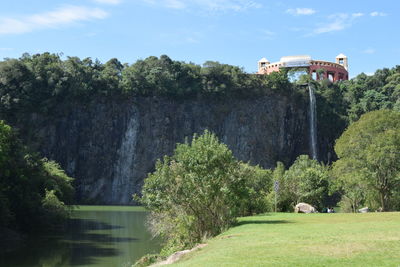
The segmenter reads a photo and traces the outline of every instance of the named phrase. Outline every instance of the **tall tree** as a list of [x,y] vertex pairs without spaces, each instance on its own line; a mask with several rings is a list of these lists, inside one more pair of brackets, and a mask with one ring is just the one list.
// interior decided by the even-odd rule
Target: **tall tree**
[[335,150],[340,160],[334,163],[333,168],[336,177],[343,186],[343,190],[346,196],[350,197],[350,194],[354,194],[354,184],[365,185],[366,189],[366,197],[372,204],[375,200],[383,211],[389,210],[398,207],[399,203],[393,203],[392,196],[400,193],[400,113],[395,111],[383,110],[379,110],[362,115],[358,121],[350,125],[338,140],[335,146]]

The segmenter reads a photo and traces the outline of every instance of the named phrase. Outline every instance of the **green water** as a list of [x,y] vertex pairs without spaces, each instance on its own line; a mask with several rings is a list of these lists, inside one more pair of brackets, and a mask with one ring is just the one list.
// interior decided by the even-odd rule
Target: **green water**
[[55,236],[43,234],[39,236],[29,238],[20,249],[6,254],[0,254],[0,266],[21,267],[52,267],[77,266],[100,267],[129,267],[138,259],[145,254],[159,252],[160,246],[158,240],[153,240],[146,229],[144,224],[147,213],[142,208],[134,207],[96,206],[78,206],[73,213],[71,220],[69,220],[67,230],[64,234]]

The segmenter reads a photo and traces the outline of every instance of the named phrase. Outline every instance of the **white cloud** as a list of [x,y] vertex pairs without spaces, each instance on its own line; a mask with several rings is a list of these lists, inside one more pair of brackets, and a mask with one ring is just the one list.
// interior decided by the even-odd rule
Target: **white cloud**
[[117,5],[121,3],[123,1],[121,0],[91,0],[94,2],[101,4]]
[[364,14],[362,13],[354,13],[353,12],[352,17],[356,18],[359,17],[364,16]]
[[259,8],[263,5],[251,0],[184,0],[161,0],[157,1],[153,0],[141,0],[151,5],[156,6],[173,9],[184,9],[205,10],[209,12],[230,11],[235,11],[237,12],[255,8]]
[[191,44],[199,43],[199,40],[195,39],[197,38],[191,37],[186,37],[185,40],[187,43],[193,43]]
[[276,34],[275,32],[268,30],[261,30],[261,38],[264,39],[270,40],[274,39],[274,38]]
[[165,0],[165,5],[167,8],[178,9],[182,9],[186,8],[186,6],[183,1],[177,0]]
[[354,22],[354,20],[364,15],[363,13],[355,13],[351,14],[341,13],[339,14],[335,14],[328,17],[329,23],[320,26],[315,29],[311,34],[311,35],[320,34],[343,30],[351,26]]
[[246,0],[192,0],[194,3],[207,9],[213,11],[229,11],[227,10],[236,11],[243,11],[249,9],[257,8],[261,8],[262,5],[254,1]]
[[376,52],[375,49],[371,48],[368,48],[364,50],[363,49],[362,53],[367,54],[374,54]]
[[190,30],[191,29],[175,29],[174,31],[161,33],[158,37],[161,40],[166,44],[173,46],[177,46],[189,44],[196,44],[200,43],[203,38],[203,33]]
[[379,16],[387,16],[387,14],[383,12],[373,11],[375,12],[371,12],[370,15],[370,16],[374,17]]
[[317,12],[315,11],[317,10],[315,10],[311,8],[296,8],[294,9],[288,9],[287,8],[286,13],[293,15],[311,15]]
[[11,34],[20,34],[48,28],[56,28],[72,24],[81,21],[87,21],[95,19],[104,19],[108,14],[104,10],[97,8],[90,8],[79,6],[65,6],[49,12],[31,15],[24,17],[17,18],[5,17],[0,18],[0,35]]

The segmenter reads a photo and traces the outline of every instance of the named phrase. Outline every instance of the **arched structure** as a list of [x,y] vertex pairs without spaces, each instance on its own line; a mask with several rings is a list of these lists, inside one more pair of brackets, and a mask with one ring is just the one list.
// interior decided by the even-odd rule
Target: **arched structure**
[[283,68],[298,69],[306,70],[315,80],[325,79],[329,79],[333,82],[343,80],[348,80],[348,58],[343,54],[339,54],[336,58],[335,62],[324,61],[320,60],[313,60],[310,56],[306,55],[292,56],[286,56],[281,58],[279,62],[270,63],[266,58],[262,58],[258,63],[258,74],[269,74],[278,71]]

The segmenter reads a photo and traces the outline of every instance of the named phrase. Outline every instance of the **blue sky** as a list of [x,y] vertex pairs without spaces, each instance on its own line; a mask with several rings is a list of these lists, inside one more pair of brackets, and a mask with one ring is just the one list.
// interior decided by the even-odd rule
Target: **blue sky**
[[125,63],[132,63],[139,59],[166,54],[173,59],[201,64],[208,60],[212,60],[243,67],[248,72],[255,72],[259,58],[265,57],[271,61],[278,61],[281,56],[308,54],[314,59],[333,61],[337,54],[344,53],[349,57],[350,76],[354,76],[362,72],[369,74],[379,68],[392,67],[400,63],[400,36],[399,32],[400,18],[400,0],[362,0],[333,1],[295,0],[288,1],[234,0],[51,0],[30,1],[26,0],[8,1],[2,0],[0,12],[0,58],[19,58],[25,51],[31,54],[45,52],[62,53],[66,56],[90,57],[104,62],[114,57]]

